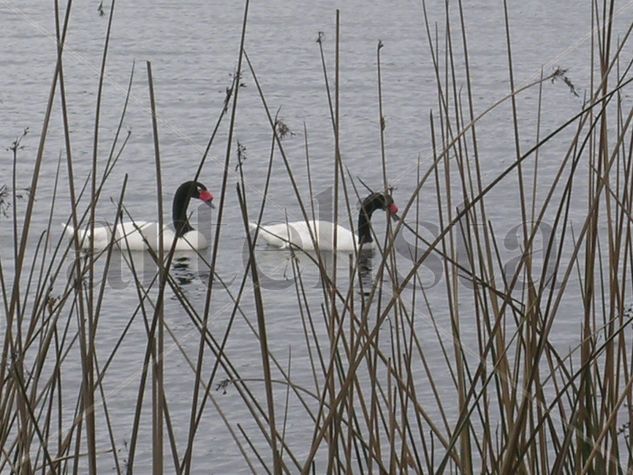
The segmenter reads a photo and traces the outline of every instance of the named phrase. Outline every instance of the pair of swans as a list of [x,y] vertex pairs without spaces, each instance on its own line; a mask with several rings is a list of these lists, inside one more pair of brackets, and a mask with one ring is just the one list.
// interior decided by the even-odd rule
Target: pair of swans
[[[166,225],[160,231],[158,223],[141,221],[131,222],[119,222],[115,228],[106,226],[94,228],[94,250],[103,250],[114,240],[123,249],[134,251],[142,251],[151,248],[157,250],[162,236],[164,249],[169,250],[176,239],[175,250],[203,250],[209,245],[203,234],[193,228],[187,218],[187,209],[192,199],[197,199],[213,207],[213,196],[202,183],[194,181],[188,181],[179,186],[174,196],[172,210],[173,230]],[[371,215],[378,209],[388,211],[392,217],[396,216],[398,209],[390,195],[383,193],[372,193],[363,200],[359,213],[357,235],[343,227],[327,221],[319,220],[298,221],[269,225],[249,224],[252,233],[258,232],[259,236],[271,246],[281,248],[295,247],[308,251],[315,249],[315,242],[320,250],[334,251],[334,232],[336,228],[336,251],[350,252],[362,245],[369,248],[373,242],[370,226]],[[85,230],[78,233],[78,238],[83,249],[90,249],[90,230]],[[65,232],[72,238],[76,232],[74,228],[66,226]]]

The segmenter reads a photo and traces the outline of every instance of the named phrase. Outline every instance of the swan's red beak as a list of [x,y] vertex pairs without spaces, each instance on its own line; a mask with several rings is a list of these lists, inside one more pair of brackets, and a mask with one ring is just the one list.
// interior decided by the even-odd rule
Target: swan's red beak
[[212,201],[214,200],[213,194],[206,190],[202,190],[199,195],[199,199],[201,200],[213,208],[215,208],[215,207]]
[[394,221],[398,221],[400,219],[397,215],[398,209],[397,205],[395,203],[391,203],[388,207],[388,211],[389,209],[390,216]]

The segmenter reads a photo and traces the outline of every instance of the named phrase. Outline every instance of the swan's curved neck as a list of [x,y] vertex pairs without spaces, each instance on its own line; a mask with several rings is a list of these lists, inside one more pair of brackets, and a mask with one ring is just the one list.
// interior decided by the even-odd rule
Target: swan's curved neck
[[190,200],[190,196],[187,190],[181,187],[177,191],[174,197],[172,211],[172,216],[175,232],[177,237],[181,237],[188,232],[192,231],[194,229],[190,224],[187,217],[187,210]]
[[372,207],[364,205],[361,209],[359,213],[358,224],[358,231],[359,244],[368,243],[373,241],[370,224],[371,217],[375,209]]

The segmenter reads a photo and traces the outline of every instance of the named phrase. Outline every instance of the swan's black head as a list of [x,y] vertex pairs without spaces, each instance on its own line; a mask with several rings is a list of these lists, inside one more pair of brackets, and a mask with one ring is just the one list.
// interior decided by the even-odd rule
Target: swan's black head
[[199,182],[195,181],[188,181],[181,184],[178,188],[175,194],[174,201],[179,201],[183,204],[188,204],[188,200],[192,198],[199,199],[212,207],[214,207],[212,202],[214,198],[212,194],[207,190],[206,186]]
[[395,216],[398,211],[398,208],[395,204],[393,198],[389,194],[385,193],[373,193],[367,197],[363,200],[362,207],[369,217],[376,210],[380,209],[384,210],[388,210],[392,216]]
[[189,181],[180,185],[176,191],[173,201],[172,215],[174,227],[176,231],[177,236],[181,237],[185,234],[193,229],[189,223],[186,214],[189,203],[192,198],[201,200],[211,207],[215,207],[212,202],[214,197],[203,184],[196,181]]
[[368,243],[373,241],[369,223],[373,212],[379,209],[388,210],[391,216],[395,219],[398,208],[395,204],[392,197],[386,193],[372,193],[363,200],[359,216],[358,227],[359,243]]

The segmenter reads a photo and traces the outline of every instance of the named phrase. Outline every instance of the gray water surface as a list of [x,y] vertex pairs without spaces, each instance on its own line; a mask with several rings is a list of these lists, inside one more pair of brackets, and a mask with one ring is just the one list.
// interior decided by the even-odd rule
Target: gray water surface
[[[437,111],[437,85],[419,2],[301,1],[251,1],[245,46],[272,112],[277,112],[294,134],[284,140],[285,150],[304,199],[309,200],[305,162],[304,124],[307,129],[313,187],[325,207],[333,176],[334,141],[317,39],[322,30],[330,78],[333,86],[336,8],[341,14],[340,71],[340,128],[342,160],[352,175],[379,189],[382,185],[376,59],[377,42],[382,40],[382,71],[387,169],[396,202],[404,206],[415,188],[418,157],[424,171],[432,162],[429,111]],[[98,167],[104,167],[120,115],[133,62],[136,72],[122,131],[131,131],[129,142],[103,192],[98,219],[112,221],[124,176],[128,175],[125,206],[137,220],[156,220],[154,152],[145,61],[152,61],[158,115],[165,207],[169,211],[172,190],[193,176],[223,103],[235,69],[243,15],[240,2],[122,0],[116,3],[105,77],[99,132]],[[52,1],[1,1],[0,8],[0,184],[10,185],[12,165],[10,152],[4,150],[25,127],[30,127],[18,160],[18,186],[28,188],[56,60]],[[558,67],[565,68],[581,96],[576,98],[562,82],[544,84],[541,130],[543,136],[579,111],[590,84],[589,3],[531,1],[510,4],[510,16],[515,83],[519,87]],[[98,15],[97,2],[77,2],[73,7],[65,52],[64,71],[76,181],[83,184],[92,166],[96,96],[107,17]],[[475,114],[481,112],[510,92],[502,3],[478,0],[464,4]],[[260,266],[273,281],[264,290],[269,348],[284,366],[292,356],[292,377],[299,384],[314,388],[293,286],[286,286],[290,266],[287,253],[262,248],[258,254]],[[120,456],[125,459],[147,337],[141,318],[137,318],[103,381]],[[256,215],[263,188],[270,146],[270,128],[251,73],[244,72],[239,96],[232,154],[238,142],[247,148],[243,167],[251,215]],[[196,440],[193,468],[195,473],[248,473],[248,468],[216,408],[208,402]],[[131,277],[118,256],[120,271],[109,281],[100,320],[96,354],[101,363],[109,354],[139,301]],[[217,271],[235,293],[245,268],[244,230],[235,185],[240,180],[233,161],[230,167]],[[515,159],[511,109],[508,102],[480,121],[477,131],[484,183],[495,177]],[[194,375],[178,347],[166,336],[165,387],[174,430],[181,447],[186,441]],[[31,232],[33,243],[46,226],[59,155],[63,150],[63,127],[57,95],[50,124]],[[488,213],[501,242],[521,223],[515,174],[510,176],[490,193]],[[258,341],[242,316],[236,317],[226,351],[243,378],[262,378]],[[280,157],[276,158],[263,222],[300,219],[300,213]],[[262,450],[266,443],[236,391],[229,385],[225,392],[213,388],[212,396],[234,430],[240,423]],[[166,301],[165,320],[190,360],[195,362],[200,334],[171,294]],[[307,454],[313,431],[298,400],[291,398],[286,438],[300,460]],[[228,121],[224,121],[199,179],[219,197],[228,130]],[[181,255],[175,272],[186,295],[203,311],[206,275],[198,275],[194,256]],[[577,343],[580,299],[571,291],[570,304],[557,321],[551,338],[565,348]],[[538,89],[534,88],[518,98],[522,148],[532,146],[536,132]],[[568,146],[569,130],[541,151],[539,188],[550,184]],[[231,299],[218,289],[211,309],[210,332],[221,335],[230,317]],[[145,410],[135,468],[142,474],[151,467],[151,415]],[[11,275],[13,256],[11,219],[0,217],[0,254],[5,275]],[[54,223],[66,221],[70,211],[66,168],[62,160]],[[421,189],[423,221],[438,224],[433,183]],[[437,319],[447,316],[445,289],[441,282],[427,289]],[[63,380],[70,386],[81,384],[79,349],[63,366]],[[453,386],[440,353],[430,351],[432,370],[449,395]],[[441,56],[445,53],[443,2],[429,2],[429,14],[439,31]],[[428,319],[420,308],[418,332],[430,348],[438,344]],[[316,273],[306,270],[309,298],[322,299]],[[215,234],[216,213],[197,216],[204,233]],[[242,306],[248,320],[256,326],[252,291],[246,291]],[[474,320],[463,321],[464,341],[477,341]],[[99,456],[101,472],[115,468],[110,454]],[[420,401],[433,401],[420,371]],[[632,17],[630,7],[615,17],[617,25],[626,25]],[[283,412],[285,387],[276,388],[279,412]],[[265,405],[263,385],[255,380],[250,384]],[[208,375],[215,360],[208,350],[204,372]],[[99,432],[99,447],[109,447],[105,429]],[[520,249],[504,248],[506,259],[518,256]],[[579,199],[574,214],[585,212]],[[166,445],[166,468],[172,462]],[[465,70],[461,55],[457,73]],[[457,407],[447,396],[446,408]],[[25,200],[16,203],[22,212]],[[54,228],[55,239],[62,228]]]

